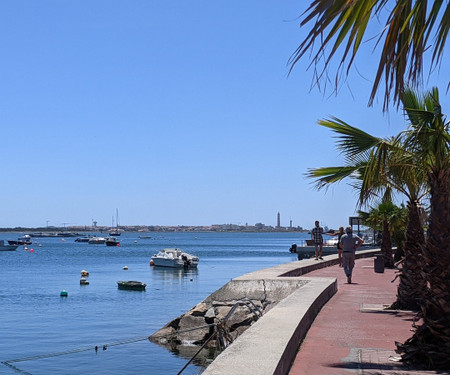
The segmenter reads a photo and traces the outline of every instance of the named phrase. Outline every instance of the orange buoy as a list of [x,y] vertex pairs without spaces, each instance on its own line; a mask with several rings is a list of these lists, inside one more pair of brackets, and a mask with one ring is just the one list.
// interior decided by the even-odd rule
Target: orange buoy
[[150,266],[154,266],[154,261],[152,260],[150,260]]

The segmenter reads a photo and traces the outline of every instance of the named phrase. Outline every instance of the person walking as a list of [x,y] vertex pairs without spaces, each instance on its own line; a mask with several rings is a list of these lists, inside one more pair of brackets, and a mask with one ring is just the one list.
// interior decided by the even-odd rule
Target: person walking
[[343,234],[344,236],[344,227],[342,226],[340,226],[338,231],[337,231],[333,233],[327,233],[328,235],[333,236],[338,236],[337,247],[338,255],[339,267],[341,267],[343,266],[342,255],[342,247],[340,241]]
[[319,221],[315,221],[315,226],[311,231],[311,240],[313,241],[315,248],[315,260],[319,259],[323,260],[322,256],[323,244],[323,228],[319,226]]
[[345,273],[347,277],[347,283],[351,284],[352,280],[352,272],[354,267],[355,261],[355,251],[364,243],[363,239],[353,234],[352,226],[348,226],[345,231],[345,234],[341,235],[340,241],[343,252],[343,268]]

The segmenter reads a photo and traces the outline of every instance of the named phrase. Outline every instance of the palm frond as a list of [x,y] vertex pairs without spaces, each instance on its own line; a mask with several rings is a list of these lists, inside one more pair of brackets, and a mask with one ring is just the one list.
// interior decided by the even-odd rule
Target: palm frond
[[319,120],[317,124],[332,129],[335,134],[336,142],[338,149],[345,153],[347,158],[353,158],[363,153],[379,144],[382,140],[367,133],[362,130],[352,126],[335,117],[332,117],[327,120]]
[[348,177],[358,172],[358,167],[352,166],[340,166],[336,167],[330,167],[314,168],[310,168],[306,174],[306,178],[313,178],[317,180],[314,184],[317,189],[318,190],[329,187],[329,185],[339,182]]
[[[421,0],[398,0],[390,11],[386,11],[390,2],[386,0],[314,0],[303,14],[304,18],[300,23],[300,27],[312,25],[304,40],[293,53],[288,62],[291,71],[299,60],[309,51],[311,52],[311,65],[314,65],[315,79],[320,80],[328,76],[327,72],[331,61],[341,48],[342,52],[336,73],[336,89],[340,81],[341,67],[345,65],[348,75],[363,41],[370,21],[377,22],[382,21],[376,44],[382,47],[371,93],[369,99],[369,105],[372,105],[382,82],[384,82],[384,107],[386,111],[391,100],[399,106],[401,99],[401,95],[407,82],[415,88],[422,82],[423,62],[427,44],[433,44],[431,63],[432,67],[439,65],[443,56],[445,44],[450,28],[450,2],[442,12],[443,0],[435,0],[428,10],[428,2]],[[430,43],[430,37],[434,36],[434,41]]]

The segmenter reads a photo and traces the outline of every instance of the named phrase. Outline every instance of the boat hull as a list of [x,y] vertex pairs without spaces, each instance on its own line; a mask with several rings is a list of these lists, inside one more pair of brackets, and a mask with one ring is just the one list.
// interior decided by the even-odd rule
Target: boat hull
[[106,240],[105,238],[95,237],[97,238],[91,238],[88,242],[88,244],[105,244]]
[[140,291],[144,291],[146,287],[146,284],[138,281],[118,281],[117,284],[118,285],[118,289],[125,290],[131,290]]
[[[180,259],[162,259],[157,257],[153,257],[150,259],[152,259],[154,266],[164,267],[175,268],[182,268],[186,267],[184,262]],[[196,267],[197,265],[196,263],[195,265],[191,265],[191,267]]]
[[196,268],[199,262],[199,258],[190,254],[184,252],[179,249],[164,249],[159,252],[151,257],[151,264],[158,267],[177,268]]
[[18,246],[16,245],[3,245],[1,246],[0,247],[0,251],[14,251],[16,250]]

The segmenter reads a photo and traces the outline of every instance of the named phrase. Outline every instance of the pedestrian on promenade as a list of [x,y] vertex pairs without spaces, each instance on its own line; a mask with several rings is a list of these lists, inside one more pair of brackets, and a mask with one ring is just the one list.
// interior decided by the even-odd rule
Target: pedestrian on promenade
[[322,256],[323,244],[323,228],[319,226],[319,221],[315,221],[315,226],[311,231],[311,240],[313,241],[315,248],[315,260],[319,259],[323,260]]
[[338,231],[337,231],[333,233],[327,233],[328,235],[333,236],[338,236],[337,248],[338,254],[339,267],[341,267],[343,266],[342,255],[343,250],[340,242],[342,235],[344,235],[344,227],[342,226],[340,226]]
[[341,235],[340,241],[343,252],[343,268],[345,273],[347,277],[347,282],[350,284],[352,281],[352,272],[354,267],[355,261],[355,251],[364,243],[363,239],[353,234],[352,226],[348,226],[345,231],[345,234]]

